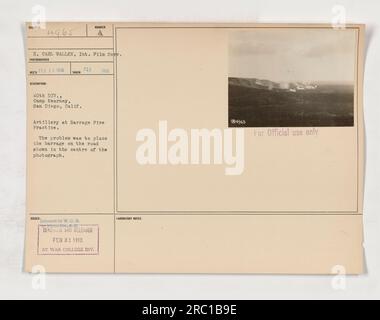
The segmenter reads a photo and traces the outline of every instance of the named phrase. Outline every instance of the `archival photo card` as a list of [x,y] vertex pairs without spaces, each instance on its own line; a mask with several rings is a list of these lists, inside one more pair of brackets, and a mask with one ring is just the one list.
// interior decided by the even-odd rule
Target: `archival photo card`
[[361,274],[364,270],[363,230],[364,150],[363,85],[365,25],[347,25],[345,30],[334,30],[330,24],[172,23],[99,22],[48,22],[44,28],[26,23],[27,63],[27,193],[25,271],[47,273],[244,274],[335,274],[338,267],[343,266],[345,274]]
[[255,28],[257,29],[231,32],[229,39],[229,91],[228,95],[229,121],[229,127],[349,127],[354,126],[355,81],[357,53],[357,34],[355,29],[309,28]]

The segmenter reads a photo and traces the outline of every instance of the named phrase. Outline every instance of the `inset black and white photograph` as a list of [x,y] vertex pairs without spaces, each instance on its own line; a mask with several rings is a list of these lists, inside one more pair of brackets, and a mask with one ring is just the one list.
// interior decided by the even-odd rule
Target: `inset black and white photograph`
[[311,28],[265,28],[230,32],[229,42],[229,84],[228,89],[229,127],[347,127],[354,126],[354,101],[356,58],[356,30],[352,29],[337,30],[333,29]]

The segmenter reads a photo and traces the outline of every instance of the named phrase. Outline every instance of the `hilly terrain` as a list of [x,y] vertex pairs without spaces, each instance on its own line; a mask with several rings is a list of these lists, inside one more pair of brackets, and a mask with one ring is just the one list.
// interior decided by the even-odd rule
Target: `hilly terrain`
[[313,127],[336,126],[354,126],[354,87],[349,85],[331,84],[325,84],[311,85],[296,83],[292,83],[284,85],[267,80],[263,80],[244,78],[229,78],[229,127]]

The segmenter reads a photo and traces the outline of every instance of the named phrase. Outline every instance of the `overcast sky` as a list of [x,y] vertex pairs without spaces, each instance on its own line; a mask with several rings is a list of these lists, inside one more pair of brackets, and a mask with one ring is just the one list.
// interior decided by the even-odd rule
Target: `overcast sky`
[[332,82],[353,82],[355,73],[356,41],[356,31],[351,29],[344,30],[322,29],[256,29],[247,31],[231,31],[229,38],[229,76],[265,79],[280,82],[290,82],[294,81],[313,82],[325,81]]

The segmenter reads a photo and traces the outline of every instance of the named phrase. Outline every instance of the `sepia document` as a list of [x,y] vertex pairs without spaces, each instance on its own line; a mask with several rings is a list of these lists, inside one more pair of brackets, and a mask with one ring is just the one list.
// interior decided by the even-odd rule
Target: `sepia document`
[[223,24],[91,23],[55,23],[43,25],[27,24],[27,118],[28,150],[25,270],[30,273],[36,268],[55,273],[187,273],[359,274],[363,272],[363,165],[364,159],[363,102],[364,25],[351,25],[335,28],[328,24]]

